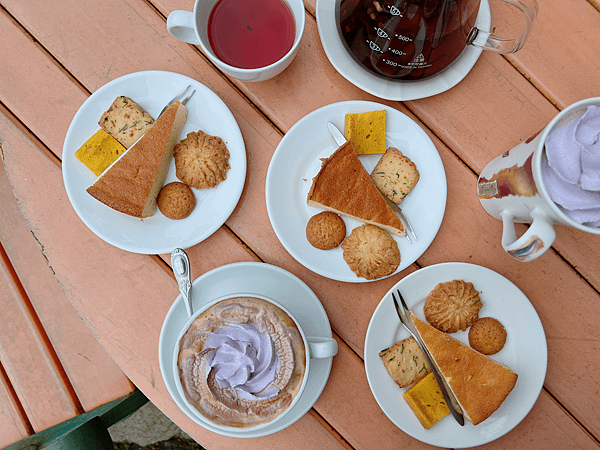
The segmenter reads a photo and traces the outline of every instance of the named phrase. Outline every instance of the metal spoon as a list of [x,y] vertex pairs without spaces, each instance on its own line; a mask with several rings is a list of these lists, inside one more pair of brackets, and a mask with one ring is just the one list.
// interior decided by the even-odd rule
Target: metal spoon
[[190,266],[189,259],[185,251],[180,248],[176,248],[171,254],[171,258],[172,268],[174,273],[188,313],[189,318],[193,315],[192,301],[191,296],[191,288],[192,286],[190,276]]

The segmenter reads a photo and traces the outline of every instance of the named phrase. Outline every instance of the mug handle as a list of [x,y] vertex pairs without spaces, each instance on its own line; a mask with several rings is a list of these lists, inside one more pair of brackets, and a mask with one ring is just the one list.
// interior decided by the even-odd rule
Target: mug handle
[[513,53],[521,49],[524,44],[536,18],[538,13],[538,6],[536,0],[501,0],[516,7],[521,11],[525,18],[525,27],[522,34],[517,38],[511,39],[507,39],[493,33],[486,32],[475,27],[472,28],[467,39],[467,43],[496,53],[507,54]]
[[200,44],[195,31],[194,15],[192,12],[179,10],[175,10],[168,15],[167,22],[167,31],[174,37],[185,42],[196,45]]
[[337,354],[338,350],[338,346],[336,340],[332,338],[320,337],[307,337],[309,348],[309,354],[310,358],[326,358],[331,357]]
[[524,262],[528,262],[537,258],[550,248],[556,237],[556,233],[553,226],[553,221],[541,210],[536,208],[531,212],[532,222],[527,231],[521,237],[517,239],[514,222],[514,218],[511,213],[505,210],[501,214],[503,225],[502,244],[503,248],[509,255],[518,260]]

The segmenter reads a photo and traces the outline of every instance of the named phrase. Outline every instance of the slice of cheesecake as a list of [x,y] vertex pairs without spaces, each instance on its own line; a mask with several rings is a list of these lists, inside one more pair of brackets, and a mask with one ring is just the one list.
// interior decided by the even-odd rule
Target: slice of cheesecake
[[405,236],[405,231],[401,221],[388,204],[373,182],[368,173],[356,155],[350,142],[347,142],[340,147],[328,158],[323,160],[320,171],[314,179],[307,198],[307,205],[330,211],[350,217],[359,221],[377,226],[391,233],[401,236]]
[[187,108],[177,101],[163,113],[137,143],[132,146],[101,175],[92,186],[87,189],[88,193],[101,202],[113,209],[132,216],[142,218],[152,216],[156,210],[156,198],[165,181],[170,164],[173,157],[173,148],[179,142],[181,133],[187,117]]
[[507,367],[476,351],[468,346],[422,321],[411,312],[411,317],[416,328],[460,405],[466,418],[476,425],[487,419],[497,410],[513,389],[516,383],[518,376]]

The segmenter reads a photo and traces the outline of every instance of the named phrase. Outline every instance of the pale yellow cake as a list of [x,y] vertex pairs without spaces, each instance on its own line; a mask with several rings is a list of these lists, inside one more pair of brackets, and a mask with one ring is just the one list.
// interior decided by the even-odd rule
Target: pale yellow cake
[[135,217],[144,218],[154,215],[156,208],[156,198],[165,181],[170,164],[173,157],[173,148],[180,139],[180,135],[187,117],[187,107],[177,102],[165,111],[144,136],[101,175],[94,184],[87,189],[88,193],[101,202],[118,211]]

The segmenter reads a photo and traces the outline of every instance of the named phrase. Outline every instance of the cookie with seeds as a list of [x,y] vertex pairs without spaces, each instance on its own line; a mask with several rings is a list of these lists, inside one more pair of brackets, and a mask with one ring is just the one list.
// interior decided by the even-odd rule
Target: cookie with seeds
[[399,204],[412,190],[419,180],[420,176],[419,172],[415,164],[399,150],[393,147],[389,147],[371,173],[371,178],[378,188],[394,203]]
[[130,147],[150,129],[154,123],[154,118],[138,104],[130,98],[126,96],[119,96],[113,101],[108,110],[103,113],[98,123],[102,129],[112,136],[126,148]]
[[403,388],[415,384],[426,376],[431,370],[423,352],[413,337],[410,337],[396,343],[390,347],[378,353],[387,371],[399,387]]

